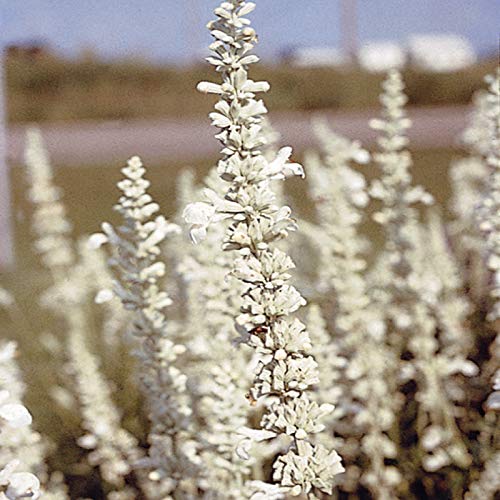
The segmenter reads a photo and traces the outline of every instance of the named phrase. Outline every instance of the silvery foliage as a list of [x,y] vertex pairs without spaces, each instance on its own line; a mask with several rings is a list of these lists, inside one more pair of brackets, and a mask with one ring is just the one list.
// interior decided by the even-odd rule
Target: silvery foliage
[[68,236],[72,228],[66,217],[65,208],[61,201],[61,191],[54,185],[52,170],[44,144],[39,129],[31,128],[26,135],[26,143],[24,155],[28,178],[30,183],[29,198],[35,207],[32,226],[37,238],[35,248],[40,255],[45,266],[49,268],[56,266],[62,267],[71,265],[74,257],[71,246],[68,241]]
[[0,347],[0,499],[16,500],[22,498],[40,498],[40,480],[32,473],[37,471],[46,475],[43,463],[43,448],[40,435],[31,430],[32,416],[22,403],[21,399],[24,392],[24,386],[20,378],[20,373],[14,358],[16,354],[16,344],[12,342],[4,342]]
[[90,248],[85,236],[85,244],[78,244],[78,277],[80,286],[85,288],[88,296],[97,304],[102,312],[102,324],[100,332],[105,348],[107,348],[107,354],[112,354],[119,345],[122,340],[122,335],[127,329],[130,318],[130,314],[124,310],[119,299],[111,292],[113,280],[113,276],[107,262],[107,255],[103,248]]
[[168,235],[179,231],[178,226],[170,223],[161,215],[155,216],[160,208],[147,192],[150,183],[144,178],[145,170],[139,157],[132,157],[122,171],[125,178],[117,184],[122,194],[115,208],[122,217],[122,225],[117,228],[108,223],[101,224],[103,232],[91,235],[90,244],[95,247],[108,243],[112,254],[109,263],[117,276],[113,284],[113,293],[120,298],[125,309],[132,312],[131,334],[138,340],[138,346],[134,353],[140,362],[139,373],[141,385],[147,401],[152,428],[149,435],[149,459],[144,461],[143,465],[154,469],[149,476],[156,484],[153,498],[181,498],[185,495],[191,495],[196,485],[191,479],[196,475],[199,458],[196,454],[197,444],[193,434],[191,403],[187,389],[187,376],[179,369],[177,360],[186,350],[184,345],[177,344],[170,338],[165,311],[172,301],[168,294],[160,288],[160,280],[165,274],[165,264],[159,260],[161,244]]
[[486,184],[486,190],[478,208],[478,217],[480,221],[480,227],[486,238],[486,249],[487,265],[492,275],[490,294],[493,304],[488,316],[489,321],[494,321],[500,319],[500,69],[495,76],[489,75],[486,80],[489,85],[489,91],[485,99],[486,103],[485,115],[487,119],[489,144],[483,148],[483,154],[489,169],[489,178]]
[[342,440],[334,436],[337,420],[343,416],[345,412],[338,404],[341,400],[343,393],[341,386],[342,382],[342,373],[346,366],[346,360],[340,353],[339,345],[328,330],[327,324],[318,304],[309,304],[307,314],[307,323],[312,345],[311,353],[317,362],[320,382],[318,389],[313,396],[318,404],[327,403],[335,405],[335,410],[325,418],[324,424],[328,432],[324,432],[317,437],[326,447],[337,448],[342,445]]
[[209,224],[226,220],[229,224],[223,243],[223,250],[239,252],[234,261],[232,275],[245,285],[241,310],[235,321],[245,342],[256,350],[259,356],[254,383],[247,396],[252,403],[264,398],[266,405],[260,429],[244,431],[248,440],[266,441],[281,436],[288,436],[290,443],[288,451],[275,460],[273,478],[281,487],[281,493],[295,495],[306,494],[313,498],[315,488],[328,493],[332,491],[335,475],[343,471],[338,454],[312,442],[311,437],[325,428],[319,419],[333,409],[332,405],[319,405],[308,398],[308,389],[319,382],[316,362],[309,354],[311,343],[304,325],[297,319],[288,319],[289,315],[306,303],[299,292],[288,283],[293,263],[285,253],[273,247],[273,243],[285,237],[295,226],[289,207],[277,207],[270,182],[295,174],[303,175],[302,166],[287,162],[291,154],[291,148],[282,148],[274,161],[268,162],[260,151],[266,140],[262,134],[261,117],[266,111],[264,102],[255,99],[255,93],[269,90],[268,82],[255,82],[248,78],[247,67],[259,59],[250,53],[257,37],[246,16],[254,9],[255,4],[241,0],[224,1],[215,11],[218,19],[208,25],[215,40],[210,47],[214,55],[207,59],[222,76],[222,84],[203,82],[198,85],[199,90],[219,95],[220,99],[210,116],[213,125],[221,129],[217,137],[224,146],[217,170],[221,178],[230,184],[223,198],[211,189],[205,189],[206,202],[188,205],[184,213],[185,220],[190,223],[192,239],[198,241],[205,237]]
[[400,480],[399,472],[394,467],[386,466],[384,460],[396,458],[396,446],[387,435],[395,420],[395,404],[387,404],[398,399],[393,397],[396,388],[392,382],[396,368],[394,356],[386,344],[384,323],[371,296],[365,273],[367,266],[365,254],[366,245],[359,232],[368,200],[366,181],[362,175],[351,167],[351,163],[366,164],[371,156],[359,144],[337,135],[329,129],[325,122],[316,122],[315,130],[324,157],[308,165],[311,193],[317,208],[323,258],[321,267],[326,289],[334,293],[336,306],[334,319],[344,354],[348,360],[344,373],[343,385],[350,388],[343,397],[343,406],[347,414],[342,434],[348,436],[357,431],[362,433],[361,450],[371,464],[362,475],[361,480],[378,498],[391,498],[394,488]]
[[[40,133],[36,128],[28,129],[24,153],[28,180],[30,184],[29,197],[34,206],[32,228],[36,238],[34,245],[41,257],[42,263],[50,273],[54,284],[43,292],[39,300],[42,306],[53,311],[62,312],[64,301],[58,300],[65,297],[66,291],[66,273],[74,261],[74,252],[68,236],[71,230],[71,225],[67,219],[64,205],[61,201],[61,191],[54,185],[52,168]],[[65,486],[59,473],[53,473],[49,479],[44,463],[45,448],[39,441],[38,445],[31,442],[27,454],[36,468],[35,473],[44,485],[43,497],[49,499],[58,499],[67,498]]]
[[[204,448],[201,454],[204,466],[204,489],[206,498],[242,499],[247,497],[249,489],[247,482],[253,463],[239,457],[235,452],[240,438],[235,431],[248,424],[248,403],[244,396],[251,383],[248,355],[243,349],[237,349],[231,342],[234,335],[234,317],[239,311],[241,288],[235,278],[226,277],[232,261],[231,255],[219,252],[224,235],[224,227],[216,224],[199,245],[191,245],[185,249],[185,254],[177,269],[182,277],[188,306],[186,313],[187,317],[185,328],[188,351],[196,358],[192,384],[196,390],[199,403],[195,413],[204,423],[200,431]],[[222,191],[223,183],[213,169],[206,178],[204,183],[216,191]],[[190,194],[190,200],[196,196],[197,191],[191,185]],[[183,183],[183,190],[188,191],[186,179]]]
[[411,157],[406,148],[408,141],[405,132],[411,124],[403,107],[407,101],[401,76],[397,71],[391,71],[384,83],[381,101],[383,108],[383,119],[372,121],[372,127],[382,132],[377,141],[381,151],[374,157],[382,172],[381,178],[373,182],[370,192],[373,197],[381,201],[381,208],[374,215],[374,219],[384,227],[386,238],[385,258],[387,275],[378,296],[385,305],[393,332],[392,342],[400,353],[409,350],[414,357],[406,373],[416,380],[418,389],[416,398],[419,403],[419,425],[420,445],[424,452],[422,463],[426,471],[433,472],[453,463],[461,467],[468,467],[470,459],[456,424],[457,410],[450,401],[444,385],[446,378],[460,371],[467,372],[470,367],[469,363],[450,363],[448,357],[439,352],[439,345],[435,335],[437,324],[433,310],[435,306],[436,296],[429,284],[425,270],[427,257],[419,228],[418,213],[414,203],[432,204],[432,197],[419,186],[412,186]]
[[[363,216],[363,211],[369,200],[366,190],[366,182],[362,174],[352,168],[352,164],[363,165],[369,161],[371,155],[356,141],[352,141],[333,132],[324,121],[315,121],[314,130],[321,148],[322,160],[310,158],[312,164],[307,169],[311,194],[317,211],[317,218],[320,229],[325,235],[320,244],[321,260],[318,266],[321,270],[319,288],[325,291],[335,290],[338,312],[336,323],[343,333],[355,330],[349,317],[349,312],[363,309],[366,305],[366,298],[358,293],[361,277],[359,271],[363,270],[367,263],[358,256],[364,251],[365,243],[356,230]],[[352,302],[356,300],[361,300],[357,306]],[[343,301],[347,304],[344,308]]]
[[483,257],[485,250],[485,241],[477,222],[477,209],[486,190],[489,170],[486,160],[488,150],[491,139],[491,131],[488,118],[488,94],[484,89],[474,95],[473,102],[474,106],[470,116],[468,125],[462,135],[461,140],[468,151],[468,156],[453,162],[450,168],[450,177],[452,188],[452,195],[450,206],[454,216],[454,220],[450,226],[455,252],[465,273],[465,278],[474,300],[478,303],[484,301],[484,291],[488,289],[489,273],[487,268],[484,264]]
[[466,283],[475,302],[481,302],[487,285],[489,274],[483,263],[482,255],[484,250],[484,240],[478,227],[476,210],[484,190],[484,185],[488,175],[488,168],[484,161],[473,153],[468,157],[454,161],[450,167],[450,180],[452,188],[452,194],[450,205],[454,220],[448,225],[455,255],[459,262]]
[[[79,301],[66,305],[72,312],[67,318],[69,328],[67,338],[68,371],[73,377],[80,406],[82,426],[87,433],[78,439],[78,446],[90,451],[87,458],[91,466],[98,466],[104,480],[116,490],[111,493],[116,500],[136,498],[137,492],[126,485],[126,477],[132,472],[132,468],[142,456],[137,440],[127,431],[121,427],[121,417],[112,398],[112,389],[102,373],[98,358],[89,348],[85,328],[88,323],[81,311],[85,309],[85,296]],[[89,271],[87,258],[83,258],[82,253],[87,254],[86,242],[79,245],[79,259],[76,265],[72,268],[70,277],[76,287],[85,285],[86,275]]]
[[[466,359],[473,345],[472,333],[467,326],[468,317],[473,309],[467,298],[462,292],[463,284],[458,264],[451,248],[445,224],[437,211],[433,210],[430,214],[426,230],[423,235],[427,244],[423,247],[426,251],[428,267],[426,271],[428,275],[427,279],[429,295],[434,295],[430,301],[432,309],[436,317],[439,329],[440,350],[442,354],[448,357],[449,363],[456,364],[460,371],[470,376],[477,374],[477,367],[471,362]],[[460,390],[456,386],[455,391]],[[463,399],[461,396],[456,399]]]
[[[486,99],[486,112],[488,136],[488,146],[485,146],[483,154],[489,169],[489,174],[486,190],[478,208],[478,215],[480,222],[480,228],[486,237],[485,248],[486,252],[487,266],[492,275],[490,294],[493,304],[486,319],[497,323],[500,319],[500,69],[497,69],[496,76],[491,75],[485,78],[490,87]],[[487,373],[493,371],[493,389],[485,404],[486,411],[494,413],[498,424],[498,410],[500,406],[500,336],[497,331],[496,337],[490,348],[491,357],[483,372]],[[481,478],[475,485],[478,497],[486,498],[484,493],[481,497],[481,489],[492,496],[500,490],[498,470],[500,461],[500,456],[498,452],[487,461]],[[496,490],[491,488],[496,485]],[[471,487],[471,492],[476,491]],[[488,484],[489,480],[493,484]]]
[[[99,465],[104,479],[124,491],[124,477],[128,472],[127,459],[135,453],[129,450],[136,450],[133,438],[121,429],[117,411],[111,398],[108,385],[100,371],[96,357],[88,350],[85,337],[90,328],[85,311],[86,301],[88,294],[88,283],[86,279],[88,261],[77,257],[69,236],[71,225],[67,220],[64,206],[61,200],[61,194],[53,182],[52,169],[40,135],[36,130],[28,133],[26,157],[31,188],[31,201],[36,205],[33,226],[37,236],[36,246],[42,254],[42,262],[50,273],[53,283],[44,293],[41,299],[41,304],[64,319],[69,332],[65,338],[68,367],[74,379],[82,413],[84,428],[92,434],[86,437],[80,444],[86,443],[86,448],[94,450],[88,455],[92,465]],[[55,490],[52,495],[59,494]]]

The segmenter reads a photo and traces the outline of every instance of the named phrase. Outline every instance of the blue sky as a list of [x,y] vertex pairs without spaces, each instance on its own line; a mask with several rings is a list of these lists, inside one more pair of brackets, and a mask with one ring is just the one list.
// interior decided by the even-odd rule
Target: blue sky
[[[204,26],[212,17],[211,12],[219,0],[0,0],[0,42],[5,43],[34,39],[45,40],[62,53],[74,55],[87,48],[107,57],[143,56],[156,60],[183,61],[199,54],[209,39]],[[451,32],[466,36],[481,53],[495,51],[498,44],[500,21],[500,2],[496,0],[357,0],[359,15],[359,37],[361,41],[389,39],[403,41],[410,33]],[[258,7],[252,18],[261,40],[259,53],[270,58],[284,48],[294,46],[338,45],[340,40],[339,19],[339,0],[255,0]]]

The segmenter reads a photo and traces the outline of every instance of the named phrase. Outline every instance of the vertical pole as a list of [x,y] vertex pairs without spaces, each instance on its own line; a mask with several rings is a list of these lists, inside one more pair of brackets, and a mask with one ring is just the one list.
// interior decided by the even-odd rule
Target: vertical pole
[[4,48],[0,39],[0,269],[6,269],[14,264],[12,213],[10,185],[10,175],[7,160],[6,110],[6,103],[4,87]]
[[345,55],[355,58],[358,48],[357,2],[358,0],[341,0],[341,18],[342,48],[345,54]]

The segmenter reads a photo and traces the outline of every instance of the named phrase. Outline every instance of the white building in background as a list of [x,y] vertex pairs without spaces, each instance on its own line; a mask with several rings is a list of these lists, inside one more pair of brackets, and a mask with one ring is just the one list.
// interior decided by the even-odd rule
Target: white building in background
[[293,50],[288,57],[288,58],[292,65],[299,67],[337,67],[349,64],[351,60],[349,56],[339,49],[334,47],[305,47]]
[[423,70],[431,72],[449,72],[458,71],[473,65],[477,60],[477,56],[471,44],[466,38],[452,34],[417,34],[409,37],[408,42],[408,50],[411,63],[416,67]]
[[343,67],[351,65],[356,61],[363,70],[371,72],[384,72],[393,68],[400,69],[408,65],[422,71],[442,73],[458,71],[473,65],[477,60],[477,56],[473,47],[466,38],[453,34],[417,34],[409,36],[405,44],[391,41],[374,41],[363,44],[354,58],[344,51],[334,47],[307,47],[299,48],[287,51],[282,58],[297,67]]
[[405,49],[400,45],[395,42],[387,41],[382,41],[378,42],[370,42],[363,45],[359,50],[357,56],[359,65],[365,70],[371,72],[384,72],[393,69],[399,69],[405,66],[407,59],[407,55]]

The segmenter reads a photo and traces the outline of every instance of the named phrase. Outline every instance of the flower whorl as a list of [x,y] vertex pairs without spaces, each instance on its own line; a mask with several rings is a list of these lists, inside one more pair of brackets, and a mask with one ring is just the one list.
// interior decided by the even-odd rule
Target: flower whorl
[[287,162],[291,154],[291,148],[280,149],[275,160],[270,162],[263,156],[261,149],[266,140],[262,133],[262,115],[267,111],[262,101],[255,99],[255,93],[269,90],[268,82],[255,82],[248,78],[247,66],[258,61],[257,56],[248,54],[257,38],[246,16],[256,5],[242,0],[230,0],[222,3],[215,11],[218,19],[208,25],[215,40],[210,47],[214,54],[208,60],[222,76],[222,84],[203,82],[198,85],[198,90],[218,94],[221,98],[210,115],[213,125],[221,129],[217,136],[223,147],[218,169],[219,176],[229,184],[223,198],[211,190],[204,190],[209,202],[188,205],[184,213],[186,221],[192,224],[192,236],[195,241],[204,236],[210,223],[226,219],[230,222],[223,241],[223,250],[237,250],[240,256],[234,260],[232,274],[245,285],[241,312],[236,319],[237,327],[246,343],[256,350],[258,358],[254,383],[248,395],[251,402],[264,398],[266,406],[260,430],[247,430],[260,441],[286,435],[290,444],[287,453],[279,456],[274,465],[274,479],[281,487],[282,493],[314,495],[313,488],[328,493],[332,491],[335,475],[343,471],[338,454],[312,442],[310,437],[325,428],[317,419],[333,410],[332,405],[318,405],[310,400],[307,391],[318,382],[317,364],[310,354],[311,344],[306,328],[299,320],[287,317],[306,303],[299,292],[288,283],[294,264],[286,254],[274,247],[273,243],[287,236],[295,227],[290,208],[278,206],[269,182],[294,174],[303,175],[302,166]]

